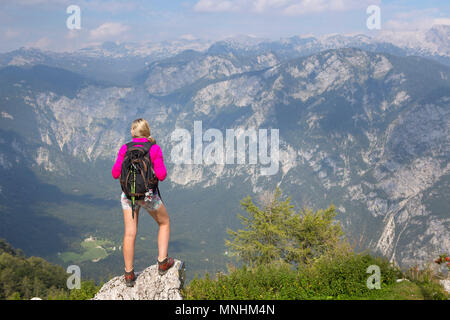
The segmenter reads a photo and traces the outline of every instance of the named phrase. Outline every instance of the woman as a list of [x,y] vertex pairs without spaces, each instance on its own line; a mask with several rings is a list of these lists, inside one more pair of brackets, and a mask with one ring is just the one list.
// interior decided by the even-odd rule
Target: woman
[[[159,252],[158,259],[158,270],[160,275],[164,275],[174,263],[173,258],[167,256],[170,233],[170,221],[168,213],[157,192],[153,193],[152,201],[136,200],[135,215],[133,219],[131,202],[122,191],[121,199],[121,203],[123,211],[125,228],[123,244],[123,251],[125,267],[125,277],[126,285],[132,287],[136,278],[134,271],[134,250],[138,224],[139,209],[143,206],[159,225],[158,240],[158,248]],[[131,130],[132,142],[155,142],[150,133],[150,127],[147,121],[143,119],[138,119],[132,122]],[[163,159],[163,155],[160,147],[155,143],[149,151],[156,177],[161,181],[165,179],[167,174]],[[124,157],[127,150],[127,145],[123,145],[120,149],[115,163],[112,169],[112,176],[117,180],[120,176]]]

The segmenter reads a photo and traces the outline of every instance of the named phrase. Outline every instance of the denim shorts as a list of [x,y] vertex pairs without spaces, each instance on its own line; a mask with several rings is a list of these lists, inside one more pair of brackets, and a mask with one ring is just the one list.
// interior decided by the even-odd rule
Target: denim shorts
[[[147,210],[152,211],[159,209],[162,203],[162,201],[158,193],[154,193],[152,196],[151,201],[139,200],[135,201],[136,205],[135,209],[137,213],[141,206]],[[121,197],[121,201],[122,209],[131,209],[131,199],[130,201],[122,191]]]

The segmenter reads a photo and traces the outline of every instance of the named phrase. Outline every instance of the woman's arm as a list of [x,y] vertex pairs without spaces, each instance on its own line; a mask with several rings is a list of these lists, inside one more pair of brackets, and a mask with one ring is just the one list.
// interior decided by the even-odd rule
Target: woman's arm
[[154,167],[155,174],[159,181],[163,181],[166,178],[167,174],[166,168],[164,164],[162,151],[158,144],[156,144],[151,147],[150,152],[150,157],[153,164],[153,169]]
[[120,149],[115,163],[112,169],[112,175],[114,179],[118,179],[120,177],[122,164],[127,150],[127,146],[125,145],[123,145]]

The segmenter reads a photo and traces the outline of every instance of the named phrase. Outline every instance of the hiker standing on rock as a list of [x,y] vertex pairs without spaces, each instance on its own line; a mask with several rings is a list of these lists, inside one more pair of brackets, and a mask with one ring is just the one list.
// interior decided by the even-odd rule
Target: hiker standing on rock
[[134,271],[134,252],[140,207],[145,208],[159,225],[158,240],[158,270],[160,275],[164,275],[174,263],[174,259],[167,256],[170,233],[170,219],[165,206],[160,197],[158,182],[166,179],[167,173],[163,160],[162,150],[150,134],[150,127],[147,121],[141,118],[132,122],[131,129],[132,142],[127,143],[120,148],[116,161],[112,169],[112,176],[116,179],[120,178],[122,190],[121,203],[123,211],[125,228],[123,244],[123,251],[125,267],[125,279],[127,286],[133,286],[136,278]]

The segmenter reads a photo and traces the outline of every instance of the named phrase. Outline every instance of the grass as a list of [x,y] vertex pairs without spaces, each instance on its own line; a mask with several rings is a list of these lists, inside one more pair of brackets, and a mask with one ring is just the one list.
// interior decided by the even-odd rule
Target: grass
[[423,284],[415,282],[409,281],[402,281],[404,282],[397,283],[385,288],[378,290],[374,290],[374,292],[364,297],[348,297],[349,299],[356,300],[436,300],[446,300],[448,297],[442,289],[439,284],[435,283],[431,284]]

